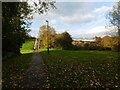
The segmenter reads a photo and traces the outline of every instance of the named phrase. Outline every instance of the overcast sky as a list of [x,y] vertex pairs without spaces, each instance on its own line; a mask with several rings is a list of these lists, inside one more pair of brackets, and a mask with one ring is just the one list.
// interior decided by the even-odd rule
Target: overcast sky
[[47,13],[43,15],[41,15],[35,14],[32,25],[29,27],[33,30],[29,33],[32,37],[33,36],[37,37],[38,35],[39,28],[43,25],[47,25],[46,24],[45,20],[48,20],[51,27],[54,27],[57,33],[61,33],[65,31],[69,32],[71,36],[75,38],[82,37],[87,37],[102,36],[107,35],[108,30],[104,27],[107,25],[108,21],[106,18],[106,14],[110,11],[115,3],[113,2],[56,2],[55,6],[56,4],[57,9],[51,10]]

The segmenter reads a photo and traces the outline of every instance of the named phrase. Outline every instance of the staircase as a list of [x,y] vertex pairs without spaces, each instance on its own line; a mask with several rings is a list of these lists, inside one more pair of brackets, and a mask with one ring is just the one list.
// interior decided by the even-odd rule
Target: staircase
[[34,50],[39,50],[39,39],[36,38],[34,46]]

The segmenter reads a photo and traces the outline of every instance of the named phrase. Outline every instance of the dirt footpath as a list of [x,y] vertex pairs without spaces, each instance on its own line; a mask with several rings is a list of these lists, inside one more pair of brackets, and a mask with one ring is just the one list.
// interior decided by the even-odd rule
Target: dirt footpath
[[36,49],[34,53],[33,52],[32,60],[31,64],[24,77],[23,81],[22,85],[23,84],[22,86],[25,88],[42,88],[46,87],[47,83],[46,82],[46,76],[44,72],[44,67],[43,63],[44,65],[42,57],[38,52]]

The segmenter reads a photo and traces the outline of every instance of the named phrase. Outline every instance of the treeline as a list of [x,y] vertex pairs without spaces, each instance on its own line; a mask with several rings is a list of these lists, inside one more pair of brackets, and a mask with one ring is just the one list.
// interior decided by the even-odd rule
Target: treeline
[[64,49],[65,49],[65,50],[73,48],[72,47],[72,39],[68,32],[66,32],[59,34],[56,33],[54,28],[53,28],[49,26],[44,25],[40,27],[40,37],[42,45],[41,49],[42,48],[49,48],[47,47],[51,48]]
[[55,29],[49,26],[44,25],[40,27],[40,37],[41,41],[40,44],[41,42],[40,47],[43,48],[53,48],[67,50],[109,50],[116,51],[120,51],[120,37],[118,36],[112,36],[114,37],[107,36],[102,37],[104,38],[100,37],[95,37],[94,36],[95,40],[94,42],[80,41],[77,42],[73,41],[69,33],[68,32],[64,32],[60,34],[57,34],[55,31]]
[[95,37],[96,41],[97,44],[102,47],[109,48],[114,51],[120,51],[120,36],[111,36],[113,37],[109,36],[104,36],[103,38],[99,37]]
[[109,37],[111,36],[104,36],[103,38],[101,37],[97,37],[96,35],[95,40],[94,42],[86,42],[82,41],[78,42],[73,42],[74,48],[77,50],[82,50],[80,49],[85,50],[109,50],[116,51],[120,51],[120,37],[118,36]]

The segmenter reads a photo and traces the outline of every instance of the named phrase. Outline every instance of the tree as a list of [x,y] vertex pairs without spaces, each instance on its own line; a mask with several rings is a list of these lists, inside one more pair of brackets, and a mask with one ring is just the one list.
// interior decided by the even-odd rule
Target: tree
[[54,47],[64,49],[71,49],[72,47],[72,41],[73,41],[71,37],[68,32],[65,32],[61,34],[57,34],[55,38],[54,45]]
[[55,35],[56,35],[55,30],[54,28],[49,26],[44,25],[40,27],[40,36],[39,36],[43,43],[45,48],[49,48],[48,47],[50,48],[53,47],[53,43]]
[[113,51],[114,50],[116,49],[116,51],[120,51],[120,1],[116,3],[117,4],[113,6],[113,10],[110,12],[109,13],[107,18],[108,18],[110,22],[110,26],[114,26],[115,27],[114,30],[116,29],[117,31],[117,36],[112,37],[111,47]]
[[103,47],[110,48],[111,48],[111,44],[112,38],[109,36],[104,36],[102,39],[101,43]]
[[101,44],[102,38],[100,37],[94,36],[96,37],[94,37],[96,42],[96,46],[101,46]]
[[112,39],[111,42],[111,49],[114,51],[120,51],[120,37],[115,36],[110,39]]
[[44,14],[44,13],[49,11],[51,9],[56,9],[55,5],[55,1],[49,0],[51,1],[47,0],[42,0],[44,1],[40,0],[37,0],[40,2],[37,3],[32,0],[30,1],[32,1],[32,5],[31,6],[34,11],[33,10],[33,15],[35,13]]
[[118,36],[120,36],[120,1],[116,3],[117,4],[113,6],[113,10],[109,12],[108,16],[106,17],[109,19],[110,23],[110,27],[113,26],[116,28],[117,28]]
[[29,13],[30,15],[31,10],[27,3],[23,2],[25,3],[17,2],[5,2],[3,3],[2,4],[2,40],[3,52],[3,56],[7,54],[8,52],[17,53],[17,54],[20,53],[20,49],[19,49],[22,45],[22,43],[24,43],[27,31],[25,28],[30,24],[25,22],[27,21],[24,19],[30,18]]
[[37,4],[34,2],[33,1],[34,5],[35,6],[31,6],[27,3],[29,2],[3,2],[2,5],[2,47],[3,45],[2,50],[3,57],[7,55],[7,53],[14,53],[18,54],[20,53],[20,49],[22,45],[23,42],[24,44],[26,37],[27,36],[29,35],[27,33],[30,31],[25,28],[28,28],[31,23],[30,20],[30,18],[31,20],[35,12],[41,14],[45,13],[46,12],[51,8],[52,8],[56,7],[54,5],[55,2],[39,1],[39,4]]

